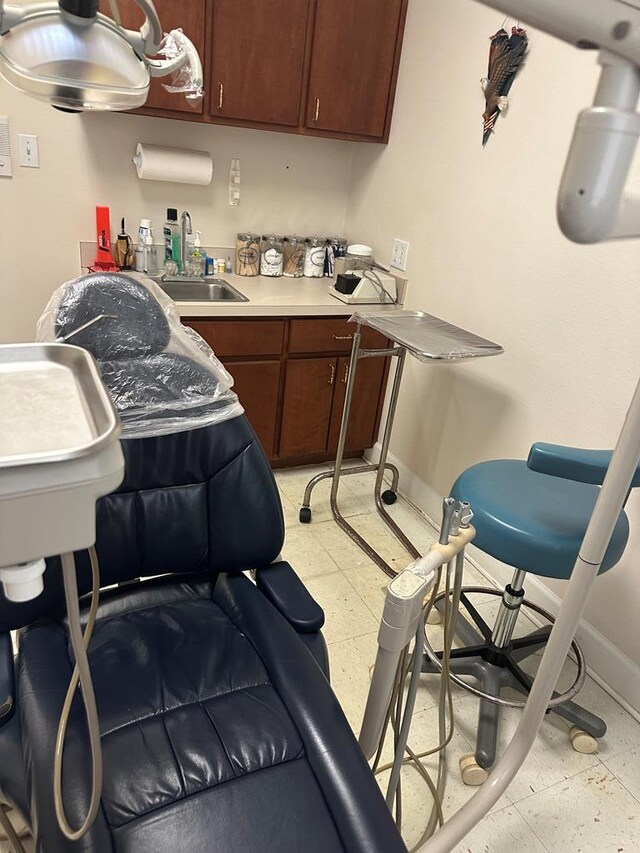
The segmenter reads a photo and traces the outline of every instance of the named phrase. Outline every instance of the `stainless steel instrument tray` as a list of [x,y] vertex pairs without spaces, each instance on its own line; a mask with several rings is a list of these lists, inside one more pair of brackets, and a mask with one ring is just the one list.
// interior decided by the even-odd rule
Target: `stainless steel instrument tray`
[[419,360],[426,361],[438,360],[451,361],[498,355],[504,352],[502,346],[449,323],[439,318],[421,311],[399,311],[380,313],[369,313],[356,311],[349,321],[370,326],[406,349]]
[[69,461],[97,453],[116,439],[120,432],[120,421],[94,361],[88,352],[72,345],[59,343],[0,345],[0,468]]

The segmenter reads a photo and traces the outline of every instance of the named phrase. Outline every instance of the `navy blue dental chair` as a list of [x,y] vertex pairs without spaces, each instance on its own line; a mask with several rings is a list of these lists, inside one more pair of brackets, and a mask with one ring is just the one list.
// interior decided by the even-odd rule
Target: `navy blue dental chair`
[[[498,729],[499,704],[502,688],[510,686],[526,696],[534,680],[519,664],[546,644],[552,626],[546,626],[524,637],[513,638],[520,606],[524,603],[552,622],[551,614],[524,601],[524,584],[527,573],[545,577],[566,580],[570,578],[593,508],[611,458],[611,452],[583,450],[543,443],[533,444],[527,461],[499,460],[484,462],[467,469],[454,484],[451,494],[457,499],[471,501],[477,535],[473,545],[515,569],[513,578],[503,593],[499,611],[493,629],[488,625],[465,594],[463,603],[471,621],[459,619],[457,632],[465,647],[453,650],[451,663],[454,674],[474,676],[487,698],[481,698],[474,765],[472,759],[461,763],[464,779],[469,784],[480,784],[495,761]],[[606,735],[606,725],[603,720],[571,700],[573,692],[571,688],[553,701],[559,702],[550,710],[571,724],[571,743],[577,751],[597,752],[597,739]],[[624,510],[618,520],[600,572],[604,573],[614,567],[623,555],[629,535],[629,523]],[[574,686],[580,687],[586,671],[580,648],[574,644],[578,659],[578,673]],[[638,469],[631,487],[640,487],[640,473]],[[423,668],[427,672],[435,671],[434,664],[428,660]],[[493,592],[483,588],[469,588],[468,592]]]
[[[98,502],[97,545],[103,590],[89,655],[99,713],[104,764],[104,788],[98,819],[83,840],[72,844],[61,835],[55,816],[52,780],[56,729],[73,664],[67,631],[59,560],[48,560],[44,593],[30,604],[11,604],[0,593],[0,704],[0,798],[23,814],[36,837],[38,853],[175,853],[181,851],[228,853],[357,853],[407,853],[384,800],[329,685],[326,647],[321,632],[325,616],[288,564],[278,559],[284,537],[282,510],[269,463],[244,415],[209,426],[145,438],[122,440],[127,470],[120,489]],[[150,359],[165,357],[167,375],[188,375],[197,409],[197,382],[211,382],[181,356],[165,352],[168,338],[163,333],[154,340],[143,334],[139,350],[104,352],[108,385],[127,373],[142,396]],[[90,791],[89,737],[78,698],[69,725],[63,769],[63,790],[69,820],[79,826],[86,813]],[[87,553],[77,554],[79,592],[89,592],[91,581]],[[153,393],[172,407],[180,383],[153,382]],[[14,661],[9,631],[20,628],[18,657]]]

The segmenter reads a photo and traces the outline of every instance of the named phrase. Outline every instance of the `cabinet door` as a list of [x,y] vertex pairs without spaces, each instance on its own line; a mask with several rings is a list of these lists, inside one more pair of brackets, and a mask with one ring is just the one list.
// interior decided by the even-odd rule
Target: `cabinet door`
[[315,358],[311,359],[292,359],[287,362],[279,457],[284,458],[326,452],[332,406],[333,395],[337,376],[337,364],[335,358]]
[[234,378],[234,388],[245,411],[248,418],[270,460],[275,456],[275,439],[278,409],[280,374],[280,361],[247,361],[245,362],[225,362],[225,366]]
[[[375,433],[378,408],[384,377],[387,358],[375,357],[377,358],[362,359],[358,362],[345,447],[346,450],[363,450],[373,447],[377,437]],[[337,448],[345,398],[346,387],[349,373],[349,358],[341,357],[338,361],[336,377],[336,389],[334,395],[327,451],[335,452]]]
[[312,52],[306,123],[309,128],[384,138],[387,112],[392,96],[398,35],[404,16],[404,0],[318,0]]
[[[205,30],[205,0],[153,0],[165,34],[173,29],[181,28],[194,43],[204,66]],[[162,83],[171,84],[172,75],[162,78],[152,79],[149,97],[145,107],[182,112],[203,113],[202,102],[195,111],[182,94],[171,94],[164,89]],[[122,24],[126,29],[139,30],[144,21],[144,14],[133,0],[117,0]],[[100,0],[99,8],[102,13],[111,17],[109,0]]]
[[213,6],[212,39],[211,116],[223,117],[284,125],[297,126],[299,117],[309,6],[309,0],[215,0]]

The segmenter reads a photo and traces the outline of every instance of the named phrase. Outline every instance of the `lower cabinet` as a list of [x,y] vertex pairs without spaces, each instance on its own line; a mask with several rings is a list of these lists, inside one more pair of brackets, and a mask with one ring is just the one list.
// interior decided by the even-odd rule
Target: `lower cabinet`
[[255,361],[235,362],[227,361],[226,367],[234,378],[234,388],[257,435],[269,459],[274,458],[276,447],[276,429],[278,417],[278,406],[281,366],[280,361]]
[[[206,340],[234,378],[234,388],[258,437],[274,467],[326,461],[334,457],[337,448],[349,370],[351,345],[354,327],[346,317],[316,317],[312,318],[279,318],[223,319],[183,318],[185,324],[192,327]],[[361,359],[358,364],[345,450],[349,456],[358,455],[376,442],[388,370],[388,358]],[[387,347],[388,341],[372,329],[364,328],[362,346],[369,348]]]
[[[379,424],[379,410],[382,402],[381,395],[384,391],[387,368],[387,359],[379,358],[359,359],[358,362],[345,447],[349,450],[361,448],[366,449],[371,447],[376,443]],[[327,450],[334,454],[337,449],[349,371],[350,358],[342,357],[337,360],[336,385],[329,431]]]
[[336,378],[336,358],[311,358],[309,359],[292,359],[287,362],[280,439],[280,455],[286,458],[300,457],[327,452]]

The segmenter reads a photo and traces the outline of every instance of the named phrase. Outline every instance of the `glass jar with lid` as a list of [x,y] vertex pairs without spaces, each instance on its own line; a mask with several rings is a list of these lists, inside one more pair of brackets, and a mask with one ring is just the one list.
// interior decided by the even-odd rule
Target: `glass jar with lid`
[[297,278],[304,276],[305,248],[305,241],[295,235],[284,237],[283,256],[283,272],[284,276]]
[[260,265],[260,272],[261,276],[277,277],[282,275],[283,271],[283,243],[282,238],[273,234],[269,236],[264,235],[261,242]]
[[235,270],[237,275],[242,276],[256,276],[259,274],[260,256],[260,239],[258,235],[247,232],[237,234],[236,247]]
[[323,277],[324,273],[326,250],[326,243],[325,239],[316,236],[307,238],[306,245],[304,268],[304,275],[307,277]]

